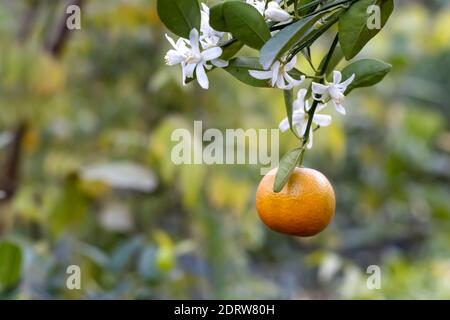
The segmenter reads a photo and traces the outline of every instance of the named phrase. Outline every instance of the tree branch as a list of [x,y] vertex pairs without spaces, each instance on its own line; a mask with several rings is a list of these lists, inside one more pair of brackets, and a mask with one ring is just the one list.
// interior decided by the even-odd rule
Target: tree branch
[[30,33],[31,29],[32,26],[36,18],[37,10],[39,4],[37,0],[31,0],[27,9],[22,17],[18,33],[18,39],[20,42],[24,42],[28,37]]
[[[47,43],[46,48],[53,56],[59,56],[62,52],[67,41],[69,34],[69,30],[66,25],[66,22],[69,15],[64,11],[64,14],[62,18],[59,22],[54,35],[52,36],[51,40]],[[70,0],[67,6],[76,5],[81,8],[83,4],[84,0]]]
[[19,124],[14,133],[14,136],[10,147],[10,151],[7,156],[1,168],[3,173],[0,179],[0,193],[1,191],[0,203],[6,202],[13,197],[17,189],[19,177],[19,169],[21,154],[22,143],[27,127],[28,126],[24,123]]

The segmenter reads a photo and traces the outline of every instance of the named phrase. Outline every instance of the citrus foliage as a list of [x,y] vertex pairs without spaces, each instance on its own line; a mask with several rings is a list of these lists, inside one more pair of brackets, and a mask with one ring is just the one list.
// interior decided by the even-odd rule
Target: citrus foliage
[[[163,66],[163,56],[167,49],[161,40],[165,31],[157,16],[155,1],[109,1],[91,0],[83,10],[83,29],[73,33],[62,56],[55,59],[42,48],[47,30],[53,28],[62,9],[50,1],[44,1],[26,43],[17,41],[18,19],[26,9],[27,1],[0,3],[0,159],[2,167],[10,153],[11,140],[16,127],[24,120],[27,124],[20,166],[20,182],[13,198],[7,202],[0,200],[0,291],[3,298],[450,298],[449,250],[450,204],[448,199],[450,138],[448,102],[450,98],[449,8],[407,3],[394,13],[388,25],[361,53],[365,56],[376,56],[394,66],[389,77],[374,90],[356,90],[349,106],[353,115],[315,137],[319,142],[304,163],[328,174],[338,197],[336,217],[328,232],[311,240],[295,240],[268,231],[258,222],[253,196],[260,177],[259,166],[174,166],[170,160],[172,130],[182,127],[191,129],[193,120],[202,119],[207,126],[220,128],[269,128],[285,116],[283,97],[267,90],[258,91],[241,85],[225,72],[210,74],[215,84],[208,92],[180,85],[178,72]],[[73,263],[79,265],[83,273],[82,291],[70,291],[65,288],[66,268]],[[382,290],[369,291],[366,286],[366,267],[377,263],[382,269]],[[296,148],[298,140],[282,139],[281,153]],[[302,68],[308,69],[307,61],[301,60]]]

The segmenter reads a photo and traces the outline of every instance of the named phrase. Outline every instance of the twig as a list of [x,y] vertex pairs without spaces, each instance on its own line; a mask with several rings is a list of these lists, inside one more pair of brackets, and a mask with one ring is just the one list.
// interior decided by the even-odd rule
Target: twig
[[[64,14],[57,27],[55,34],[51,40],[47,43],[46,48],[53,56],[59,56],[61,53],[67,41],[69,33],[69,30],[66,25],[66,21],[69,15],[64,12]],[[83,5],[84,0],[71,0],[68,6],[73,5],[78,5],[81,9],[82,3]]]
[[29,5],[21,19],[20,27],[18,33],[18,39],[20,42],[24,42],[28,37],[30,33],[31,29],[32,26],[36,18],[37,10],[39,4],[37,0],[29,1]]
[[[308,142],[311,128],[315,112],[317,108],[319,101],[315,99],[308,113],[309,116],[308,119],[307,125],[303,138],[302,148],[303,150]],[[333,55],[334,51],[337,46],[339,39],[338,35],[337,33],[330,48],[323,64],[316,76],[323,76],[326,71]],[[323,83],[325,81],[324,77],[318,82]],[[303,162],[298,163],[301,165],[302,163]]]
[[19,177],[19,170],[23,137],[26,131],[27,126],[25,123],[21,123],[16,129],[14,135],[13,140],[10,147],[10,151],[3,163],[2,168],[3,175],[0,178],[0,189],[2,196],[0,199],[0,203],[6,202],[12,198],[17,190]]

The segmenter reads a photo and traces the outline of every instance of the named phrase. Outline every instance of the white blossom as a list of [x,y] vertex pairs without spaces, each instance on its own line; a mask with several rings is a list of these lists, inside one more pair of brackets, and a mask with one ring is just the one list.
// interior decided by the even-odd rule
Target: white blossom
[[293,19],[292,18],[291,15],[281,8],[280,4],[281,0],[276,0],[268,2],[266,7],[266,0],[246,0],[246,3],[251,5],[256,8],[263,17],[271,21],[276,22],[287,22]]
[[272,1],[268,3],[264,16],[268,19],[275,22],[288,22],[292,19],[291,15],[284,10],[280,7],[279,3],[275,2],[276,1]]
[[346,110],[343,105],[345,98],[344,94],[348,87],[353,81],[356,75],[354,74],[348,78],[348,79],[341,83],[342,78],[342,74],[338,71],[333,71],[333,83],[322,84],[313,82],[312,85],[312,91],[315,99],[321,101],[325,101],[325,99],[329,97],[332,100],[335,107],[338,112],[344,115],[346,114]]
[[170,44],[172,45],[173,49],[170,49],[165,56],[165,61],[167,65],[171,66],[183,63],[187,58],[191,50],[187,45],[187,40],[183,38],[179,38],[176,43],[168,34],[165,35]]
[[205,50],[201,50],[199,35],[198,30],[194,29],[190,32],[189,41],[183,39],[179,39],[176,44],[168,35],[167,38],[174,48],[168,52],[165,58],[167,64],[170,65],[181,64],[183,84],[185,86],[187,78],[194,78],[194,72],[200,86],[205,89],[209,89],[209,81],[205,69],[210,70],[213,66],[207,63],[223,65],[218,58],[222,55],[222,49],[219,47],[213,47]]
[[201,5],[201,18],[200,37],[200,41],[204,50],[213,47],[218,46],[219,42],[224,38],[225,34],[226,33],[217,31],[210,26],[210,10],[208,6],[203,3]]
[[[293,104],[292,122],[293,128],[299,135],[304,136],[306,132],[308,123],[310,116],[308,112],[310,109],[309,102],[304,100],[308,91],[305,89],[301,89],[298,91],[297,98]],[[331,116],[322,114],[317,114],[327,106],[324,104],[319,104],[317,107],[312,119],[312,123],[322,127],[327,126],[331,124],[332,120]],[[284,118],[281,122],[279,126],[280,131],[284,132],[290,129],[290,127],[288,118]],[[311,149],[313,145],[313,128],[311,125],[309,133],[307,148]]]
[[279,61],[277,61],[271,66],[269,70],[259,71],[261,70],[250,70],[249,74],[253,77],[260,80],[270,80],[271,86],[274,87],[285,90],[289,90],[296,86],[300,85],[304,81],[305,77],[301,76],[300,80],[294,79],[288,72],[295,68],[297,60],[295,56],[290,62],[284,64]]
[[209,85],[209,81],[205,69],[210,70],[213,66],[223,68],[228,66],[228,62],[219,58],[223,52],[219,45],[225,36],[225,33],[216,31],[210,26],[209,19],[209,8],[204,4],[202,4],[201,13],[201,24],[200,33],[195,29],[191,30],[189,39],[179,38],[176,43],[170,36],[166,35],[167,39],[173,48],[167,52],[165,58],[166,64],[171,66],[180,64],[182,68],[182,82],[185,86],[187,78],[194,78],[194,73],[201,88],[208,89]]

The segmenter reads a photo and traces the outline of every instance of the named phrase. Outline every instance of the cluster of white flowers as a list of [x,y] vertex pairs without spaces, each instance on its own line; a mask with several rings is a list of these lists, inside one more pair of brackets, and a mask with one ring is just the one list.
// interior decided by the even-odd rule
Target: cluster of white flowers
[[166,35],[167,39],[173,48],[167,52],[165,58],[166,64],[171,66],[180,64],[182,68],[182,81],[185,86],[187,78],[194,78],[194,73],[200,86],[205,89],[209,89],[209,81],[206,72],[214,66],[223,68],[228,66],[228,62],[220,59],[223,51],[219,44],[225,36],[225,34],[217,31],[212,28],[209,23],[209,8],[204,4],[202,4],[200,33],[195,29],[191,30],[189,39],[179,38],[176,43],[170,36]]
[[[209,81],[206,72],[214,66],[223,68],[228,66],[228,62],[220,59],[223,51],[219,45],[228,34],[214,30],[209,24],[209,8],[202,3],[201,14],[201,22],[200,31],[194,29],[190,31],[189,39],[180,38],[175,42],[169,35],[165,36],[173,48],[165,56],[166,64],[171,66],[180,64],[182,68],[182,83],[186,85],[186,79],[195,77],[202,88],[208,89]],[[345,115],[346,111],[343,105],[345,97],[344,93],[355,78],[354,74],[341,84],[342,76],[339,71],[333,71],[333,82],[324,84],[312,82],[311,89],[313,98],[318,104],[311,121],[314,124],[321,127],[330,125],[332,121],[331,115],[319,114],[327,105],[327,101],[331,100],[339,113]],[[256,79],[269,81],[271,86],[284,90],[290,90],[301,85],[305,79],[305,75],[296,80],[288,73],[296,67],[297,58],[293,57],[289,62],[284,59],[275,61],[268,70],[250,70],[249,74]],[[310,105],[306,99],[307,89],[300,89],[293,104],[292,125],[297,134],[304,136],[308,128]],[[288,22],[293,18],[280,7],[280,0],[270,1],[266,4],[266,0],[246,0],[247,3],[253,6],[267,19],[274,22]],[[314,129],[312,125],[309,129],[307,148],[312,148]],[[287,117],[279,125],[280,130],[284,132],[291,128]]]
[[[209,89],[209,81],[205,70],[210,70],[213,66],[223,68],[228,66],[228,62],[220,59],[223,51],[219,45],[227,35],[226,33],[217,31],[212,28],[209,21],[210,17],[210,9],[206,5],[202,3],[201,14],[201,23],[200,30],[193,29],[190,33],[189,39],[180,38],[175,42],[171,37],[166,34],[167,39],[173,48],[167,52],[165,58],[166,64],[171,66],[180,64],[182,68],[182,82],[184,86],[188,78],[196,78],[201,87],[205,89]],[[295,67],[296,61],[294,58],[289,63],[284,64],[278,61],[271,66],[270,70],[264,71],[250,71],[250,74],[257,79],[271,80],[271,86],[287,90],[299,85],[304,79],[297,80],[293,78],[287,73]],[[288,22],[292,19],[290,15],[280,7],[280,0],[271,1],[266,4],[266,0],[246,0],[246,3],[251,5],[257,9],[266,19],[275,22]]]
[[290,14],[281,8],[280,3],[282,0],[269,1],[266,6],[266,0],[246,0],[246,3],[251,5],[257,9],[264,18],[274,22],[281,23],[286,23],[292,20],[292,18]]
[[[313,116],[312,123],[318,126],[322,127],[330,125],[332,121],[331,115],[317,114],[327,106],[326,101],[330,99],[338,112],[345,115],[346,113],[345,109],[342,104],[345,98],[344,94],[347,88],[353,81],[355,77],[354,74],[345,81],[341,83],[342,75],[339,71],[333,71],[333,82],[325,84],[322,84],[313,82],[312,87],[313,99],[319,102]],[[309,101],[305,100],[307,92],[306,88],[298,90],[297,98],[293,104],[292,123],[293,129],[301,136],[305,135],[310,116],[309,112],[310,110]],[[280,131],[284,132],[289,130],[290,126],[288,118],[284,118],[281,122],[279,126]],[[311,149],[313,145],[313,129],[312,125],[309,129],[307,148]]]

